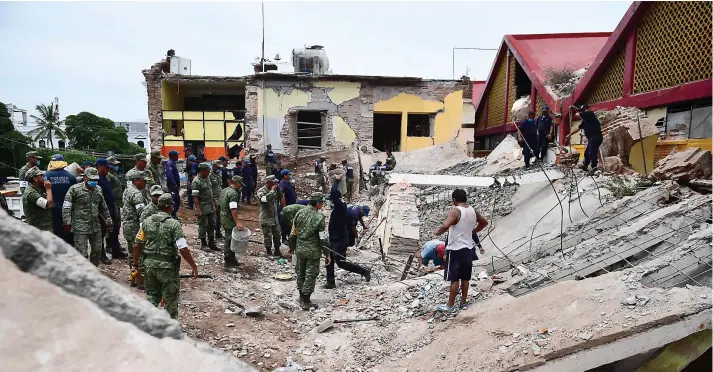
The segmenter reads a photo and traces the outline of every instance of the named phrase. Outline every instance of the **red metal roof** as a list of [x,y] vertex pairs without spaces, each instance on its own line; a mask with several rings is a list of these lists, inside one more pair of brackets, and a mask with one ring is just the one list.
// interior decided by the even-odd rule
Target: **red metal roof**
[[[539,81],[544,82],[547,78],[544,73],[548,68],[559,69],[567,67],[573,70],[578,70],[592,63],[597,55],[608,39],[611,33],[605,31],[604,33],[537,35],[507,35],[510,44],[526,62]],[[525,67],[521,60],[520,64]]]

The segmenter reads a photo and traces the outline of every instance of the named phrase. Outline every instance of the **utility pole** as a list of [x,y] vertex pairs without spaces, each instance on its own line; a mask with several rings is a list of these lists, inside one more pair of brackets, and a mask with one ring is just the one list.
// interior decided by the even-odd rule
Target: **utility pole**
[[261,2],[262,23],[262,48],[261,65],[262,71],[264,74],[265,70],[265,40],[264,9],[264,2]]
[[453,47],[452,50],[452,79],[455,80],[455,51],[458,50],[471,50],[490,51],[496,51],[499,49],[484,48],[464,47]]

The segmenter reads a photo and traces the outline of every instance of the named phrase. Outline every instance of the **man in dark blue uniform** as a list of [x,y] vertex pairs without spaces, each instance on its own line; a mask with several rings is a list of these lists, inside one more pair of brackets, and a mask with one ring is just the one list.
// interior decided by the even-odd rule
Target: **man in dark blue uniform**
[[62,239],[69,244],[73,245],[72,232],[66,232],[63,227],[62,216],[62,209],[65,196],[69,188],[76,183],[76,177],[65,169],[67,164],[62,155],[56,154],[51,157],[48,169],[44,176],[45,180],[49,181],[52,185],[53,203],[52,207],[53,227],[54,234]]
[[245,164],[242,168],[243,185],[242,192],[242,197],[241,199],[244,204],[251,204],[250,202],[252,195],[255,191],[255,182],[252,178],[253,174],[250,168],[251,164],[250,160],[245,160]]
[[541,116],[538,117],[536,122],[538,134],[538,140],[539,154],[536,154],[540,161],[544,161],[547,154],[548,146],[549,142],[554,138],[553,134],[553,130],[554,130],[552,117],[549,114],[549,109],[547,105],[543,105],[542,110]]
[[597,171],[598,157],[597,158],[599,147],[602,143],[603,139],[601,127],[601,123],[593,112],[590,110],[588,105],[584,104],[577,108],[578,113],[581,119],[581,123],[577,129],[576,129],[567,136],[567,140],[569,140],[573,134],[583,130],[584,134],[587,139],[587,144],[584,155],[584,162],[581,168],[582,170],[587,171],[590,163],[592,165],[591,172]]
[[522,143],[524,160],[526,169],[530,167],[530,159],[537,156],[538,152],[537,139],[537,126],[535,122],[535,113],[531,111],[528,114],[528,118],[524,120],[520,123],[520,142]]
[[180,178],[177,165],[178,158],[179,152],[172,150],[168,153],[169,159],[166,166],[166,172],[167,188],[168,188],[173,200],[173,209],[171,214],[173,218],[177,218],[177,212],[179,208],[180,204],[180,198],[179,194],[180,188]]
[[196,156],[191,154],[187,156],[185,169],[187,177],[187,209],[193,209],[193,199],[191,196],[191,184],[194,178],[198,172],[198,162]]
[[328,227],[330,246],[330,262],[326,267],[327,274],[326,279],[326,283],[323,288],[328,289],[332,289],[336,288],[334,269],[335,264],[340,268],[346,271],[355,273],[363,276],[366,282],[370,282],[370,271],[356,264],[346,261],[346,257],[348,244],[347,213],[347,206],[341,199],[341,194],[338,189],[340,179],[336,179],[333,183],[330,192],[330,198],[333,205]]
[[231,180],[234,173],[234,169],[231,169],[227,168],[228,164],[228,159],[224,156],[222,156],[218,159],[220,160],[223,167],[219,169],[219,172],[221,176],[222,184],[221,190],[224,188],[229,187],[232,182]]
[[349,205],[347,208],[347,226],[349,234],[349,239],[348,246],[354,246],[356,243],[356,239],[358,235],[357,226],[359,222],[362,226],[362,231],[366,233],[367,227],[364,222],[363,217],[368,216],[371,209],[367,206]]
[[[285,169],[280,172],[281,179],[278,186],[280,191],[284,197],[285,203],[284,207],[297,203],[297,197],[291,179],[291,174],[292,174],[289,170]],[[286,244],[289,233],[290,228],[284,224],[281,212],[283,208],[282,204],[278,204],[278,215],[279,223],[281,228],[281,232],[283,244]]]

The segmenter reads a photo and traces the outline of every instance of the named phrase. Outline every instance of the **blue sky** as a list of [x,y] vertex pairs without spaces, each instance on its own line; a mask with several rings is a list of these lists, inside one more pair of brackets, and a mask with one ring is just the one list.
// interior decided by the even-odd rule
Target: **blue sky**
[[[147,100],[141,71],[165,56],[165,51],[173,47],[178,55],[192,60],[192,73],[199,75],[244,75],[252,73],[251,61],[260,54],[261,26],[259,2],[225,3],[70,3],[0,2],[0,38],[3,42],[3,50],[0,54],[0,101],[33,111],[36,104],[49,102],[58,96],[62,118],[85,110],[118,121],[147,121]],[[265,2],[266,56],[271,57],[278,53],[289,63],[292,48],[315,44],[324,45],[334,73],[452,78],[452,47],[497,48],[504,34],[613,31],[631,3],[622,2]],[[472,79],[486,79],[496,52],[484,51],[456,51],[456,76],[462,76],[468,67]]]

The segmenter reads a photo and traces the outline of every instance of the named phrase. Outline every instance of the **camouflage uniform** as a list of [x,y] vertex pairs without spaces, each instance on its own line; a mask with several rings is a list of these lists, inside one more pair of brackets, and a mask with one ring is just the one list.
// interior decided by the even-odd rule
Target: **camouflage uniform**
[[[291,239],[296,247],[295,252],[297,260],[296,268],[297,280],[297,288],[305,302],[309,303],[309,296],[313,293],[316,281],[319,271],[320,258],[325,253],[325,249],[328,245],[325,230],[325,216],[313,207],[310,206],[299,211],[294,217],[291,235]],[[323,201],[323,197],[321,193],[315,193],[310,196],[310,201]]]
[[159,212],[157,205],[153,203],[152,197],[157,195],[160,197],[163,193],[161,186],[157,185],[151,186],[150,193],[151,200],[141,213],[139,217],[139,221],[140,225],[150,216],[155,214]]
[[[97,265],[100,261],[101,239],[101,217],[107,226],[113,224],[110,214],[102,193],[101,187],[97,185],[92,191],[83,183],[71,185],[65,197],[62,211],[63,225],[71,225],[71,231],[74,235],[74,246],[85,258],[89,258],[93,264]],[[98,170],[90,167],[84,171],[85,179],[94,180],[99,180]]]
[[[192,180],[191,187],[192,193],[191,197],[198,197],[199,205],[194,207],[200,207],[201,215],[198,219],[198,234],[203,244],[204,243],[207,235],[209,241],[214,241],[215,219],[216,218],[213,203],[213,187],[210,177],[203,178],[199,175]],[[210,163],[206,162],[199,164],[199,169],[206,168],[210,169]]]
[[[150,203],[150,199],[147,194],[146,188],[140,190],[133,183],[124,191],[121,217],[123,225],[123,233],[128,245],[129,259],[133,259],[133,251],[135,244],[135,237],[139,230],[140,226],[139,218],[145,207]],[[149,176],[147,172],[131,169],[127,174],[127,180],[130,182],[138,178],[142,178],[148,181]]]
[[389,171],[393,170],[394,169],[396,165],[396,160],[392,153],[391,155],[387,157],[385,161],[385,165]]
[[29,162],[29,158],[34,158],[38,159],[37,165],[39,166],[39,159],[43,158],[35,151],[31,151],[26,153],[26,157],[28,160],[28,162],[19,169],[18,178],[19,178],[21,187],[20,188],[21,193],[24,193],[25,189],[27,188],[26,173],[29,169],[33,167]]
[[[257,193],[257,197],[260,203],[260,219],[261,229],[263,230],[264,246],[268,255],[273,254],[272,249],[273,243],[275,246],[274,255],[280,255],[281,236],[277,219],[277,202],[279,202],[279,194],[277,190],[271,190],[266,187],[268,186],[262,186]],[[274,176],[267,176],[265,181],[275,180]]]
[[149,177],[146,187],[149,188],[154,184],[153,178],[151,173],[149,170],[149,163],[147,160],[147,155],[143,153],[139,153],[134,155],[134,160],[138,162],[139,161],[145,161],[147,164],[144,170],[139,169],[135,166],[128,171],[125,175],[126,181],[126,188],[129,188],[132,184],[131,180],[127,177],[129,173],[133,171],[146,172]]
[[[218,201],[221,193],[222,179],[221,175],[215,170],[211,170],[211,172],[209,176],[211,184],[213,199],[215,203],[217,209],[215,211],[216,218],[215,225],[215,236],[219,238],[223,235],[221,231],[220,208]],[[222,163],[217,160],[212,162],[212,165],[221,168],[223,167]]]
[[[144,283],[148,302],[158,307],[162,298],[164,299],[164,307],[173,319],[177,319],[180,288],[179,271],[180,266],[179,249],[188,249],[180,223],[163,210],[145,219],[136,237],[137,241],[142,242],[142,250],[144,273]],[[159,199],[159,206],[164,207],[173,205],[171,194],[164,194]]]
[[[33,185],[29,185],[22,196],[22,203],[23,209],[27,223],[41,230],[48,231],[53,231],[52,221],[53,221],[51,208],[47,208],[47,196],[45,188],[40,189]],[[25,174],[28,181],[33,177],[43,174],[37,167],[32,167]]]
[[[147,189],[154,185],[158,185],[163,188],[165,185],[165,181],[162,181],[162,177],[166,173],[161,171],[165,164],[161,163],[154,165],[150,160],[147,164],[146,170],[150,173],[151,181],[150,185],[147,182]],[[151,160],[156,159],[160,159],[163,161],[165,158],[159,151],[155,150],[151,152],[150,157]]]
[[285,221],[285,226],[291,229],[294,219],[295,215],[301,210],[308,207],[300,204],[293,204],[283,208],[282,213],[283,220]]
[[[225,242],[223,250],[224,254],[224,263],[226,267],[231,266],[237,266],[237,262],[235,254],[230,248],[232,239],[232,230],[235,226],[235,222],[232,215],[232,210],[237,209],[241,198],[241,194],[239,190],[234,189],[231,185],[222,190],[219,199],[220,218],[224,231]],[[231,180],[233,184],[238,184],[242,185],[243,180],[241,176],[233,176]]]

